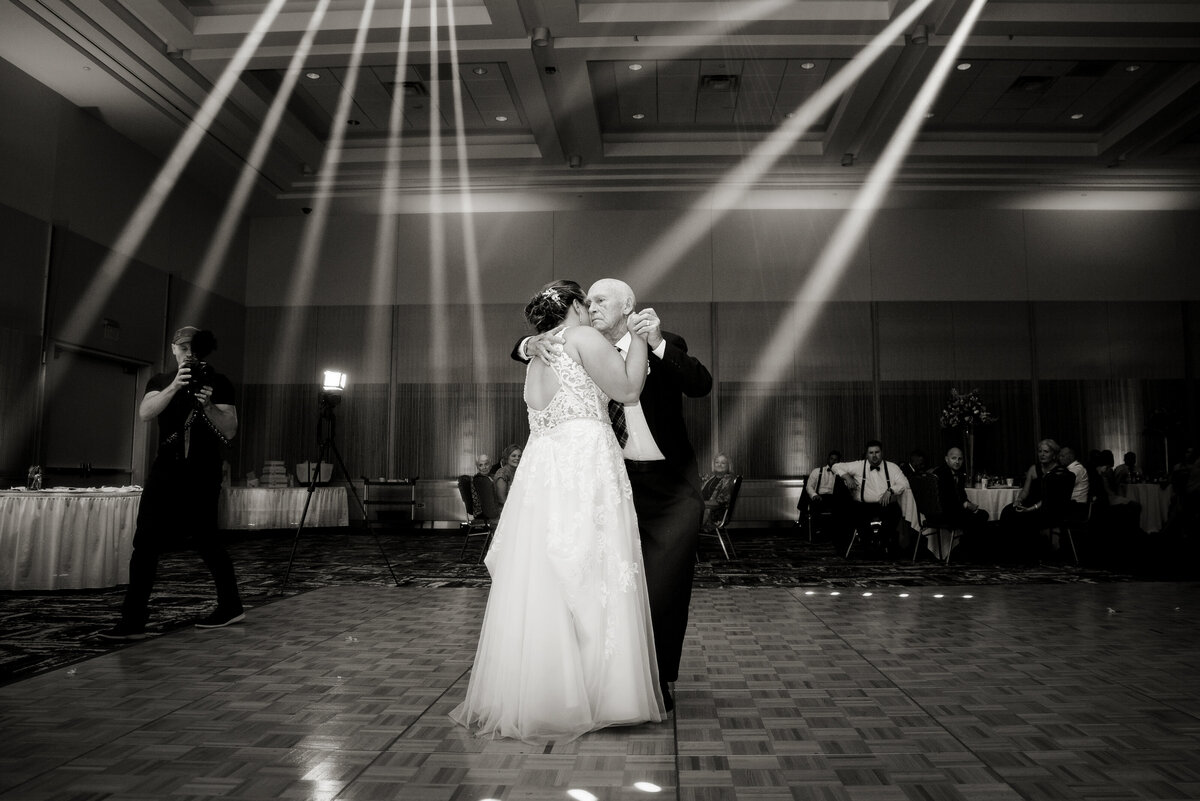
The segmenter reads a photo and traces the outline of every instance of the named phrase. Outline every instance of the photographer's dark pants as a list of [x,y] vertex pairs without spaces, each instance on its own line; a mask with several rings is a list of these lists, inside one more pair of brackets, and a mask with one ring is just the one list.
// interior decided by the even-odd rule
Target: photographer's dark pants
[[211,573],[217,590],[218,610],[234,614],[241,613],[242,607],[232,560],[218,538],[217,509],[220,490],[219,478],[209,471],[199,476],[187,461],[167,462],[156,460],[141,497],[129,569],[129,584],[122,607],[122,622],[137,629],[145,626],[148,615],[148,604],[162,552],[186,546],[196,549]]

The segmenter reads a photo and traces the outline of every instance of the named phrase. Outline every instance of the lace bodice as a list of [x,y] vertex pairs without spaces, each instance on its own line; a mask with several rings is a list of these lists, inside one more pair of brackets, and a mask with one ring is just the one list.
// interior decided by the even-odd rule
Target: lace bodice
[[579,419],[592,419],[608,424],[609,420],[607,409],[609,398],[595,383],[580,364],[563,351],[558,351],[551,357],[551,365],[561,385],[545,409],[538,410],[528,406],[528,416],[531,435],[541,434],[568,420]]

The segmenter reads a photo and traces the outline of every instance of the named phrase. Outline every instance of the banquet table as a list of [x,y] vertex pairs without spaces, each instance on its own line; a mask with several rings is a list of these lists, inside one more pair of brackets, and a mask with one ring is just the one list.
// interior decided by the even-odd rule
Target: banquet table
[[987,512],[991,521],[998,521],[1003,508],[1015,501],[1021,487],[992,487],[984,489],[976,488],[967,488],[966,493],[968,500]]
[[128,568],[141,493],[140,487],[105,487],[76,489],[62,488],[32,491],[0,491],[0,587],[11,590],[49,590],[111,587],[128,581]]
[[1150,533],[1161,531],[1169,516],[1169,510],[1172,491],[1170,487],[1162,487],[1156,483],[1122,484],[1121,489],[1122,495],[1136,501],[1141,505],[1140,528],[1144,531]]
[[[308,487],[237,487],[222,489],[218,509],[219,526],[223,529],[266,529],[293,528],[299,526],[308,492]],[[304,522],[306,527],[322,527],[349,526],[349,519],[346,489],[341,486],[314,487],[311,501]]]

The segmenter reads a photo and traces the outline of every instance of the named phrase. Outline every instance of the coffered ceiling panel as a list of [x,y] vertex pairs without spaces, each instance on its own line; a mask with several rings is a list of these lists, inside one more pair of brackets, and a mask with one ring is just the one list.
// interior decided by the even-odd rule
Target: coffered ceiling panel
[[[796,0],[567,2],[563,0],[289,0],[283,3],[260,0],[1,0],[0,41],[3,57],[152,151],[165,156],[211,95],[230,80],[196,162],[198,179],[223,187],[247,165],[278,94],[293,85],[257,172],[255,209],[311,204],[314,192],[367,199],[382,190],[389,158],[405,165],[394,192],[414,198],[453,184],[465,164],[479,193],[525,189],[571,193],[704,190],[722,180],[761,144],[787,135],[755,185],[772,190],[861,186],[967,16],[973,0]],[[1032,186],[1132,186],[1200,194],[1200,3],[1190,0],[990,0],[964,42],[895,179],[895,186],[957,191]],[[802,131],[788,123],[846,77],[852,77]],[[868,45],[898,19],[873,61],[858,68]]]

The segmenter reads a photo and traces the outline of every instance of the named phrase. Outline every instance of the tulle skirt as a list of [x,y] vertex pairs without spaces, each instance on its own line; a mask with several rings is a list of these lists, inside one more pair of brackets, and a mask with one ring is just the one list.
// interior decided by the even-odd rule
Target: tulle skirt
[[507,737],[534,743],[569,740],[597,728],[662,720],[665,716],[657,674],[650,616],[630,483],[611,428],[597,420],[571,420],[530,438],[524,450],[491,548],[485,560],[492,583],[465,701],[451,712],[451,718],[481,735]]

